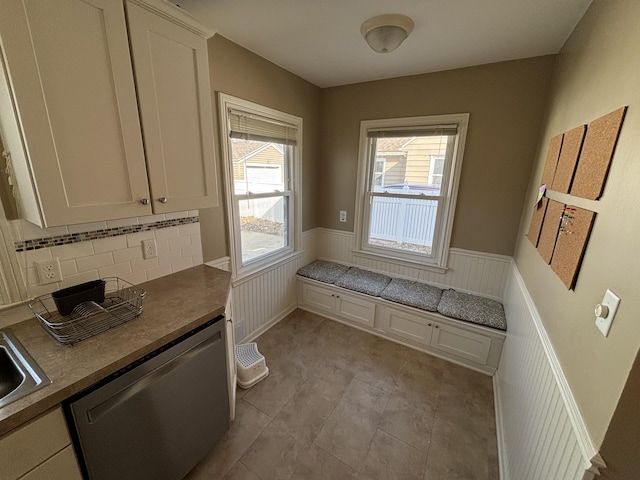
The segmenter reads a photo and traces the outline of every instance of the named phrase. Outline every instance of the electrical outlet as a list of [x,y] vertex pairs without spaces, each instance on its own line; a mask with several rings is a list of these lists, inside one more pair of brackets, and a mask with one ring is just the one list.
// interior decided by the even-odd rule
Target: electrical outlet
[[144,259],[149,259],[157,257],[157,245],[155,239],[147,239],[142,241],[143,255]]
[[52,283],[60,281],[63,279],[60,265],[58,257],[51,259],[42,261],[34,262],[35,266],[38,276],[39,280],[39,284],[43,285]]
[[347,212],[345,211],[340,211],[339,220],[341,222],[346,222],[347,220]]

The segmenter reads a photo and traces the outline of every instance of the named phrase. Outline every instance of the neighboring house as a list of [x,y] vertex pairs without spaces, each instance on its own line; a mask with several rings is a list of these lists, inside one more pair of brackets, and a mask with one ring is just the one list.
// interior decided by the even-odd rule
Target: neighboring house
[[280,144],[245,140],[231,139],[233,161],[234,177],[236,185],[243,183],[247,185],[252,184],[281,184],[284,180],[283,159],[284,161],[283,148]]
[[381,138],[377,140],[376,175],[376,186],[382,186],[397,185],[406,183],[410,185],[440,185],[442,176],[442,168],[446,146],[446,137],[440,136],[430,136],[426,137],[411,137]]

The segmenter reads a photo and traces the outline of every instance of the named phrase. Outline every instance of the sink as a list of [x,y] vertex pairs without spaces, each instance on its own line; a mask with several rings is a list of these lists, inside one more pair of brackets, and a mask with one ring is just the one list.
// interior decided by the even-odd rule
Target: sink
[[26,350],[10,332],[6,331],[0,331],[0,408],[12,402],[29,394],[42,387],[51,383],[49,379],[40,368]]

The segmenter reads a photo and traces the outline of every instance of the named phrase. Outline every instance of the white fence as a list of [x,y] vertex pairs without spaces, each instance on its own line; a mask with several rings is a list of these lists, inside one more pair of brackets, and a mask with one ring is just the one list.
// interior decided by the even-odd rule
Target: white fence
[[285,210],[284,197],[273,197],[271,198],[262,198],[245,200],[241,200],[239,203],[241,217],[253,216],[252,217],[279,223],[284,223]]
[[391,241],[399,243],[408,243],[425,246],[432,246],[438,206],[438,200],[389,197],[373,197],[370,227],[370,238]]

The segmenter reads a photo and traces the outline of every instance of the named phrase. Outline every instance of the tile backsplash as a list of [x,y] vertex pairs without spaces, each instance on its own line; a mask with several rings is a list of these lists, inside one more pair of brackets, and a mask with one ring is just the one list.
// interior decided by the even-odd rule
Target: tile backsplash
[[[46,294],[65,287],[100,278],[115,276],[134,284],[141,283],[203,263],[200,230],[197,211],[187,211],[171,214],[150,216],[42,229],[22,220],[12,221],[11,226],[17,258],[27,285],[29,297]],[[40,286],[33,262],[59,257],[63,281]],[[158,257],[144,260],[141,242],[147,239],[156,239]]]

